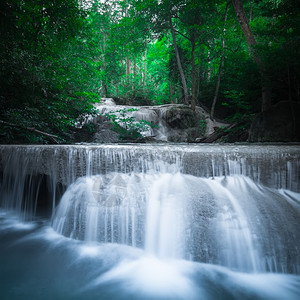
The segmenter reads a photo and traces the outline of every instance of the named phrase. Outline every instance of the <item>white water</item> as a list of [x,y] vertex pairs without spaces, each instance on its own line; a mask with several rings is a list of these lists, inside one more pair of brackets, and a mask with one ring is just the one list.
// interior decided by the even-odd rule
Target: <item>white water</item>
[[237,272],[216,265],[168,259],[162,260],[152,256],[139,249],[118,244],[96,243],[89,243],[66,238],[58,234],[46,222],[34,222],[28,223],[20,222],[19,217],[0,209],[0,279],[1,299],[102,299],[124,300],[134,299],[139,300],[152,299],[167,300],[227,299],[298,300],[300,288],[300,277],[295,275],[268,273],[247,273]]
[[[288,272],[299,273],[299,240],[300,236],[295,224],[299,223],[299,203],[293,208],[290,204],[290,197],[281,191],[264,187],[243,176],[216,177],[207,179],[179,173],[141,174],[131,174],[109,173],[111,174],[80,178],[64,194],[53,220],[53,228],[62,234],[73,238],[93,242],[117,243],[138,247],[155,256],[162,259],[178,258],[212,263],[225,266],[235,270],[250,272]],[[299,201],[300,195],[294,192],[293,196]]]
[[[3,177],[0,188],[1,202],[0,219],[0,289],[4,299],[231,299],[298,299],[300,291],[300,239],[299,148],[289,147],[228,146],[140,145],[104,145],[98,147],[79,146],[45,147],[1,146]],[[52,215],[51,219],[37,219],[42,208]],[[59,184],[65,185],[66,189],[60,200]]]

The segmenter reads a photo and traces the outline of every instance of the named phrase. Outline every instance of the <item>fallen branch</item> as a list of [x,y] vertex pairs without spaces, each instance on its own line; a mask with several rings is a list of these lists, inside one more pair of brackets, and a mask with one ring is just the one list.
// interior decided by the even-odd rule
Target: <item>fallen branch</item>
[[58,144],[59,142],[57,140],[59,137],[55,135],[44,132],[40,130],[36,129],[32,127],[27,127],[20,125],[8,122],[1,120],[0,119],[0,123],[13,127],[16,127],[26,129],[26,130],[34,132],[51,138],[54,142]]
[[202,143],[211,143],[228,134],[230,129],[232,129],[238,125],[238,123],[235,123],[225,128],[219,128],[211,134],[205,138],[198,140],[197,141],[197,142]]

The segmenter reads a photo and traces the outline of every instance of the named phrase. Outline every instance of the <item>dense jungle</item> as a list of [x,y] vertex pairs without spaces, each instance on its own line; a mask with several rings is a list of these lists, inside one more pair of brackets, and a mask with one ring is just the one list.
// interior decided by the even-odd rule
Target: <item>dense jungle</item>
[[[216,0],[125,0],[121,1],[33,0],[5,0],[0,2],[0,37],[0,143],[71,143],[75,126],[82,116],[98,114],[94,106],[104,98],[113,98],[116,103],[121,105],[150,106],[166,104],[186,104],[193,112],[198,105],[208,112],[212,120],[217,119],[233,125],[231,130],[248,132],[251,127],[263,133],[269,129],[268,138],[255,138],[251,141],[300,141],[297,119],[300,102],[299,52],[300,30],[299,24],[300,6],[297,0],[234,0],[230,1]],[[92,125],[84,123],[88,130],[95,130]],[[277,137],[275,133],[287,126]]]

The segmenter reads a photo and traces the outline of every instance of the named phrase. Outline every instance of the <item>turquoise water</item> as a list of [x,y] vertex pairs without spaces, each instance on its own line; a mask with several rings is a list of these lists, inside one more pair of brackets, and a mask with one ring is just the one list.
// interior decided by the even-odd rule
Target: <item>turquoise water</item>
[[47,221],[43,220],[27,223],[21,222],[18,217],[1,210],[0,219],[0,281],[1,299],[188,299],[289,299],[298,299],[300,288],[300,276],[284,274],[264,273],[248,273],[236,272],[220,266],[173,259],[167,259],[161,260],[148,254],[143,250],[128,246],[108,243],[94,243],[74,240],[57,234],[49,225]]
[[300,292],[300,185],[299,178],[300,156],[299,146],[215,145],[165,145],[0,146],[1,171],[0,202],[0,299],[155,299],[226,299],[298,299]]

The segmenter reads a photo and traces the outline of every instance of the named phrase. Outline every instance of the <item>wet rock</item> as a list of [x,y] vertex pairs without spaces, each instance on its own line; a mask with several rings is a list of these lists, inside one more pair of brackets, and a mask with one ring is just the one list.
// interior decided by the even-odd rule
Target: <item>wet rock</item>
[[186,129],[191,127],[195,127],[197,122],[195,113],[193,112],[191,108],[184,106],[174,106],[167,110],[164,117],[166,122],[171,128],[178,129]]
[[95,133],[93,134],[92,141],[94,143],[115,143],[119,141],[118,138],[119,134],[112,130],[110,122],[106,122],[105,124],[97,124],[97,129]]
[[108,143],[115,143],[119,141],[118,136],[120,135],[119,134],[112,130],[112,123],[107,120],[102,119],[104,118],[98,118],[96,122],[94,123],[89,123],[79,128],[74,129],[75,131],[71,139],[73,143]]

